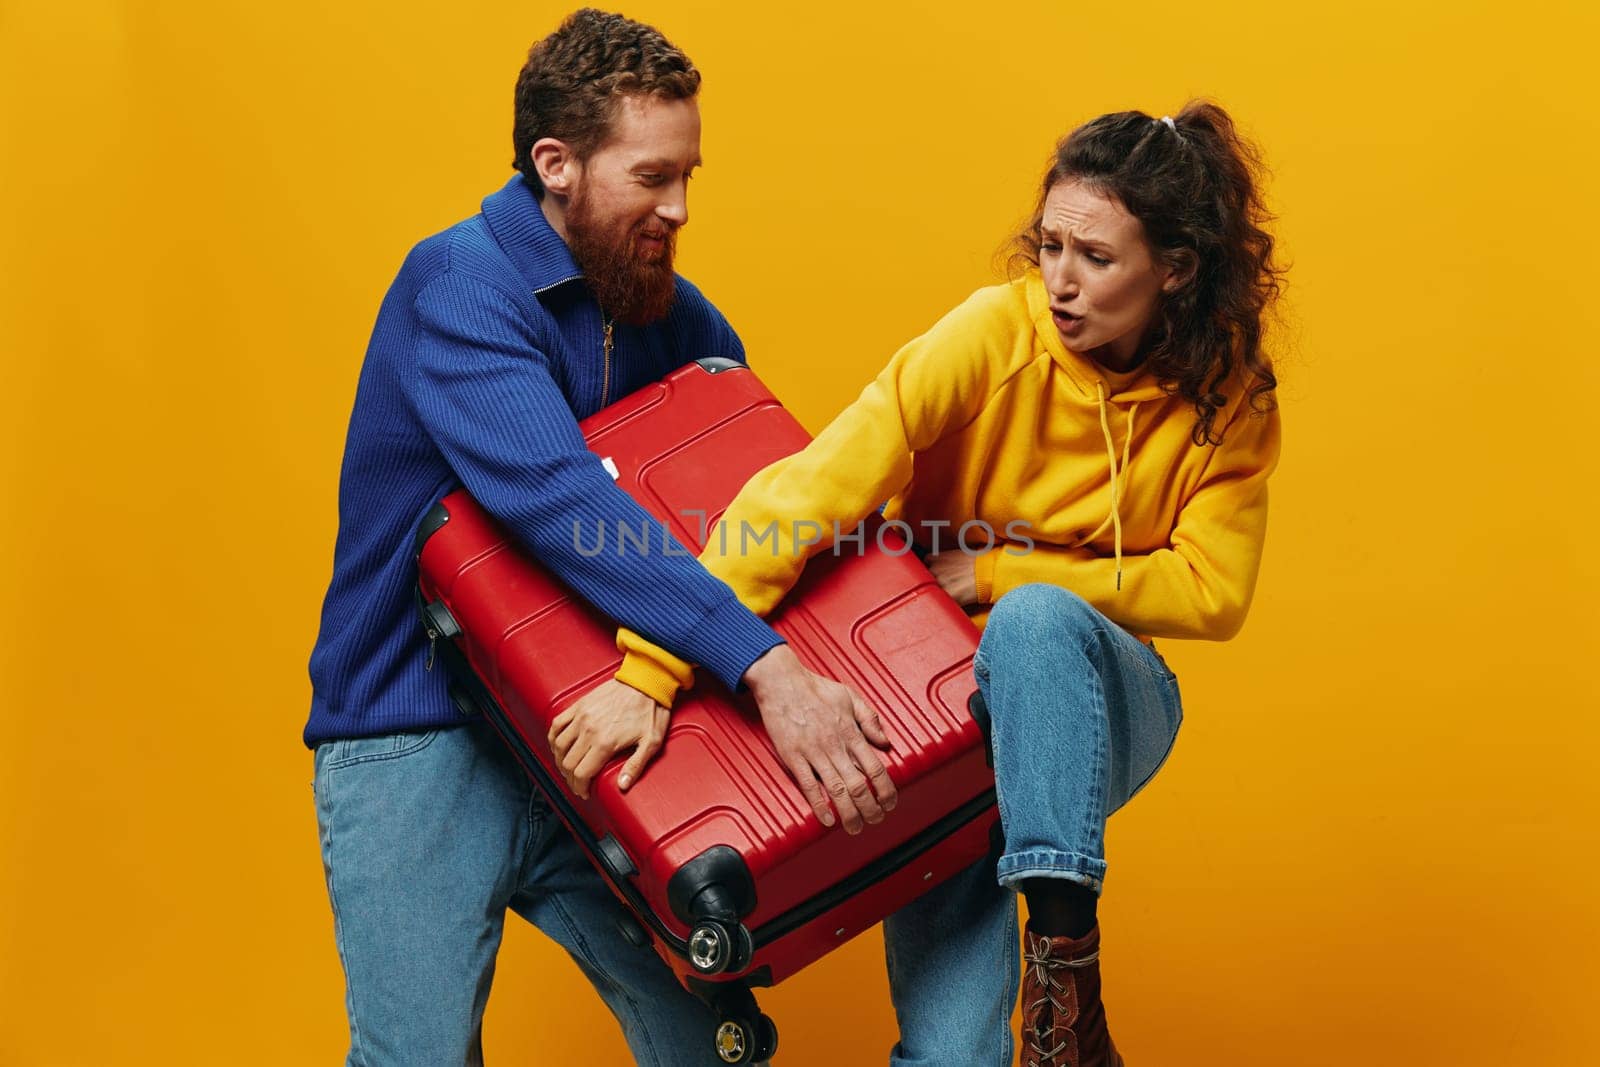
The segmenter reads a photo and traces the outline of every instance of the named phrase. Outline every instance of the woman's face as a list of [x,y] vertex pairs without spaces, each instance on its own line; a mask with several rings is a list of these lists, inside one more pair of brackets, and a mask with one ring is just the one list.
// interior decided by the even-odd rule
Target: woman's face
[[1162,292],[1177,287],[1175,272],[1156,258],[1146,239],[1142,224],[1118,201],[1076,180],[1059,182],[1047,193],[1041,221],[1040,269],[1057,331],[1068,348],[1113,370],[1129,370],[1141,360],[1140,345],[1153,318]]

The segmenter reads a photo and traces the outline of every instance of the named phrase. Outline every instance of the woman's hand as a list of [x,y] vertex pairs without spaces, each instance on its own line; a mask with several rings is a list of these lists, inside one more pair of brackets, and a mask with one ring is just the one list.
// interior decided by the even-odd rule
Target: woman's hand
[[619,790],[627,791],[659,749],[669,724],[670,710],[624,683],[610,679],[555,717],[547,736],[558,767],[572,792],[587,800],[592,780],[614,755],[631,747],[635,750],[618,777]]
[[978,604],[975,557],[959,549],[927,555],[924,562],[942,589],[963,608]]

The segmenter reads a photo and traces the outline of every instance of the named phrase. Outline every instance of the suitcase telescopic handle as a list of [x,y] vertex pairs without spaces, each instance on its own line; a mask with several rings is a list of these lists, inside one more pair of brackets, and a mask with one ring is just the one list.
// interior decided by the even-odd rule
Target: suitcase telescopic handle
[[737,360],[726,357],[706,357],[694,361],[706,372],[713,375],[730,370],[748,370],[747,366]]

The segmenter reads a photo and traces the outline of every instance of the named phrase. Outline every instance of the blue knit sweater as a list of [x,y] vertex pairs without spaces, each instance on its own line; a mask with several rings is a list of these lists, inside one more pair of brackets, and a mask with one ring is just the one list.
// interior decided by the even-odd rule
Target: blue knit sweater
[[[750,663],[782,640],[680,546],[668,555],[663,533],[613,481],[583,440],[577,421],[693,359],[715,355],[744,360],[742,344],[722,315],[681,277],[666,321],[641,328],[615,325],[608,382],[602,315],[562,239],[549,224],[520,175],[483,201],[481,213],[421,242],[411,251],[383,301],[360,375],[341,470],[333,572],[309,666],[314,695],[304,743],[461,723],[448,695],[443,670],[425,671],[427,643],[415,612],[413,539],[423,516],[440,497],[463,485],[551,571],[605,613],[735,687]],[[656,529],[650,551],[584,556],[573,531],[617,528]]]

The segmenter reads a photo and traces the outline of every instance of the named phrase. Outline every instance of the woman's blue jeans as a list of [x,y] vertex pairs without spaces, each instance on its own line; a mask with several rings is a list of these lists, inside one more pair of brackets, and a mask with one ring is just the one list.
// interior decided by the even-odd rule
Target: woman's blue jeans
[[1153,647],[1142,644],[1072,592],[1057,586],[1033,583],[1004,595],[992,610],[975,661],[976,678],[987,708],[1005,849],[997,862],[987,858],[885,921],[887,968],[901,1036],[889,1059],[895,1067],[1010,1065],[1014,1054],[1009,1021],[1020,981],[1016,889],[1027,878],[1063,878],[1100,891],[1105,876],[1104,833],[1106,818],[1146,785],[1169,754],[1182,718],[1178,681]]

